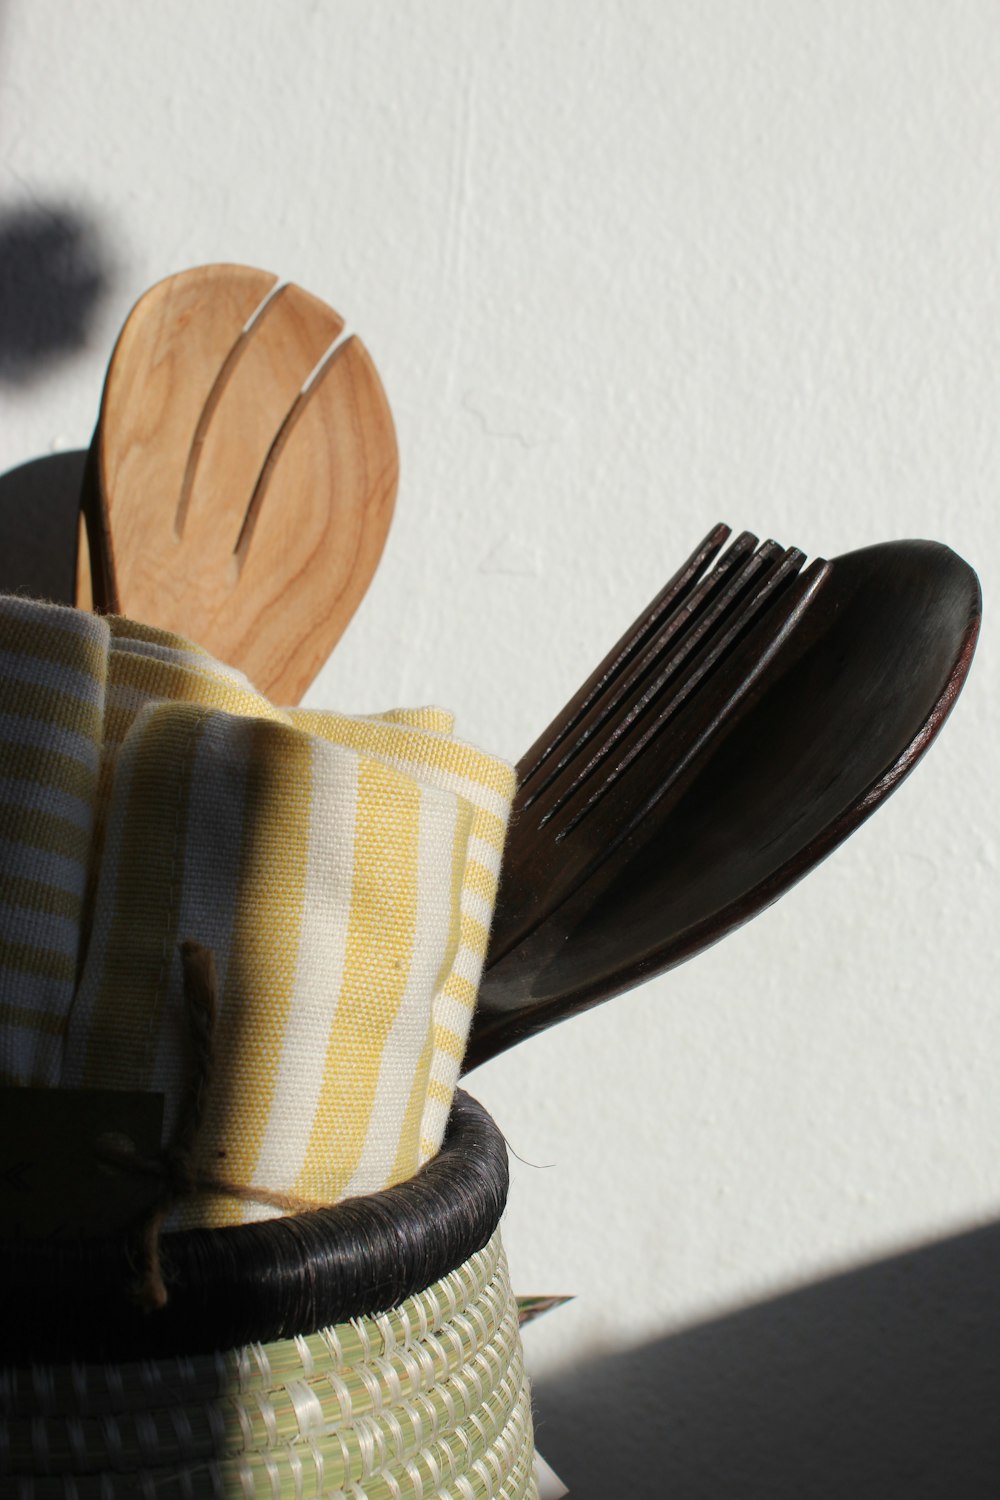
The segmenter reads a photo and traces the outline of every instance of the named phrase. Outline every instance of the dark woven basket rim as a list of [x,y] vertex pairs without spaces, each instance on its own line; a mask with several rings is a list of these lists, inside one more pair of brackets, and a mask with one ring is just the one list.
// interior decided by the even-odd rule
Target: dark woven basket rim
[[460,1089],[456,1094],[442,1151],[412,1178],[380,1193],[356,1197],[321,1210],[220,1229],[182,1231],[164,1236],[162,1261],[170,1299],[162,1311],[142,1313],[129,1292],[136,1278],[133,1247],[122,1239],[0,1243],[0,1364],[140,1358],[207,1353],[313,1332],[324,1326],[388,1310],[453,1271],[489,1242],[501,1218],[509,1188],[505,1141],[488,1113]]

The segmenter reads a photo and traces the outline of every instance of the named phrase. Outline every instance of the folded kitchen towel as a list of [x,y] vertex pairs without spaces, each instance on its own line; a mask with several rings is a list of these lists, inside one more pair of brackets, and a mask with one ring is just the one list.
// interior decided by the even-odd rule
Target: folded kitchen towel
[[[426,709],[366,717],[274,707],[243,678],[186,641],[116,617],[99,621],[51,606],[32,606],[58,616],[70,636],[78,619],[105,630],[103,664],[98,636],[94,666],[104,695],[85,798],[90,845],[88,882],[57,938],[68,949],[79,918],[69,986],[38,999],[0,947],[0,990],[6,1007],[42,1009],[56,1069],[42,1076],[4,1064],[5,1081],[163,1092],[169,1137],[189,1067],[178,944],[189,937],[213,950],[218,978],[219,1008],[211,1095],[198,1142],[198,1167],[242,1184],[324,1203],[403,1180],[439,1148],[458,1075],[485,953],[514,778],[510,766],[452,738],[450,715]],[[204,1192],[175,1209],[174,1225],[219,1224],[274,1215],[274,1207]],[[30,637],[27,623],[0,664],[0,713],[23,717],[18,643]],[[32,929],[37,968],[54,945],[51,933]],[[46,712],[35,702],[31,714],[36,742],[46,746]],[[34,781],[40,801],[59,789],[43,771]]]

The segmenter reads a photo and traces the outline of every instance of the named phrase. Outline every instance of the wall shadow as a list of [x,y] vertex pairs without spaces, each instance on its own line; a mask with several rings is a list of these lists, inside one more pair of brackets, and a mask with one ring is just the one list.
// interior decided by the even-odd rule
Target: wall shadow
[[19,593],[64,604],[73,604],[75,593],[75,569],[80,497],[87,450],[76,450],[30,461],[0,476],[0,593]]
[[535,1382],[538,1447],[577,1500],[622,1496],[637,1500],[886,1500],[996,1500],[1000,1485],[1000,1226],[991,1226],[825,1282],[628,1352],[620,1352]]
[[34,205],[0,209],[0,382],[21,385],[44,377],[50,367],[85,345],[99,304],[110,283],[110,271],[101,238],[93,221],[68,207]]

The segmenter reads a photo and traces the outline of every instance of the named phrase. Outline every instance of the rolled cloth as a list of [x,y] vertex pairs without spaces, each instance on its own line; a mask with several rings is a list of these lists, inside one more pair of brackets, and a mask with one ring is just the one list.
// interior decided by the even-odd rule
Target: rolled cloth
[[[197,1142],[197,1170],[319,1203],[380,1189],[406,1178],[439,1149],[462,1059],[486,948],[515,776],[511,766],[452,737],[452,716],[438,709],[396,710],[374,717],[277,707],[193,643],[131,621],[3,596],[0,606],[0,1083],[24,1086],[155,1091],[165,1096],[165,1138],[173,1131],[190,1064],[180,943],[192,939],[214,954],[218,1005],[211,1087]],[[177,1203],[171,1226],[217,1225],[275,1215],[275,1207],[205,1191]]]

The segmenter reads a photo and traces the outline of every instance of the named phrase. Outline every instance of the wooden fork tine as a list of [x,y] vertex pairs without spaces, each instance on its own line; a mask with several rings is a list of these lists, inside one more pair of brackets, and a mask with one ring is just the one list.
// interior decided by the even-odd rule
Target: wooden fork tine
[[[577,816],[556,841],[562,859],[575,844],[580,846],[573,858],[577,886],[638,828],[669,811],[683,795],[688,768],[703,756],[716,733],[732,720],[777,649],[797,624],[830,571],[830,563],[818,558],[805,570],[792,576],[771,606],[758,612],[744,639],[724,655],[719,672],[701,695],[691,702],[686,721],[676,739],[669,732],[661,742],[648,744],[627,773],[607,786],[586,810],[586,819]],[[678,744],[683,744],[683,753],[677,755]]]
[[576,725],[597,700],[609,679],[636,653],[663,617],[680,604],[714,560],[730,534],[730,527],[718,522],[651,603],[632,624],[568,703],[536,740],[517,764],[518,787],[524,788],[533,780]]
[[[495,962],[525,938],[538,921],[532,891],[538,889],[539,869],[547,869],[549,895],[558,889],[565,900],[638,829],[667,815],[684,793],[690,767],[709,751],[711,741],[733,718],[771,657],[800,619],[830,567],[820,559],[803,572],[784,571],[748,623],[735,630],[729,649],[722,649],[717,668],[669,721],[657,739],[650,735],[623,773],[611,776],[594,796],[580,807],[573,801],[556,822],[535,830],[524,870],[505,867],[494,922],[491,951]],[[797,566],[793,556],[787,567]]]
[[[637,620],[519,765],[518,806],[529,807],[559,778],[566,765],[578,757],[582,745],[597,732],[637,681],[641,680],[674,641],[686,640],[692,627],[753,559],[758,537],[744,531],[708,571],[694,567],[713,538],[727,529],[719,526]],[[526,762],[530,762],[530,771],[521,774]],[[686,588],[675,586],[683,578]]]
[[[729,645],[792,568],[796,572],[805,558],[796,548],[786,552],[775,541],[765,542],[673,651],[666,652],[646,679],[627,684],[628,691],[621,701],[621,711],[603,727],[603,736],[584,766],[579,764],[572,781],[564,783],[540,820],[542,824],[586,791],[586,802],[599,795],[604,780],[612,780],[628,765],[648,737],[678,712]],[[597,787],[586,790],[596,779]]]
[[[736,564],[724,572],[722,561],[693,597],[680,633],[674,629],[674,620],[667,621],[638,660],[621,671],[609,691],[582,724],[558,766],[525,802],[542,827],[599,769],[637,718],[641,718],[654,698],[661,704],[668,704],[672,691],[665,685],[685,682],[688,663],[702,659],[755,579],[772,565],[783,549],[770,540],[746,557],[738,556]],[[595,742],[588,754],[586,747],[589,741]]]
[[[559,816],[538,816],[538,808],[515,807],[490,945],[494,963],[524,939],[539,919],[538,892],[547,891],[542,907],[558,905],[660,804],[668,810],[683,792],[687,770],[749,693],[761,670],[800,618],[830,567],[820,560],[801,573],[803,555],[796,547],[783,551],[773,542],[759,549],[760,563],[752,570],[740,569],[741,586],[727,592],[727,607],[715,616],[714,628],[701,630],[695,651],[685,658],[680,670],[656,675],[658,689],[645,701],[645,715],[632,715],[627,701],[604,739],[610,752],[596,768],[591,757],[582,776],[571,758],[562,777],[554,784]],[[651,686],[648,676],[636,685],[641,696]]]

